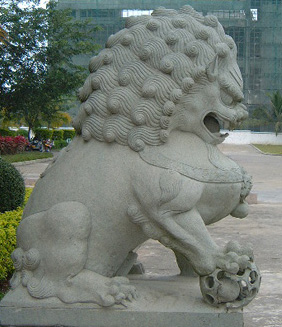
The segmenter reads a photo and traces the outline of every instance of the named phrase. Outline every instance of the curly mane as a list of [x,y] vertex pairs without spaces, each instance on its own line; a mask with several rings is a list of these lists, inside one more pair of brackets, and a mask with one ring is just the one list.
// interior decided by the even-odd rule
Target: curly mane
[[[102,50],[99,55],[91,59],[89,65],[90,74],[84,85],[79,91],[79,97],[82,103],[78,114],[72,123],[78,134],[82,135],[83,139],[87,141],[94,138],[100,141],[113,142],[129,146],[136,151],[141,151],[146,145],[159,145],[166,141],[172,126],[173,114],[177,104],[186,93],[186,96],[197,83],[204,83],[214,77],[209,72],[208,67],[214,60],[218,60],[219,69],[225,69],[232,61],[236,61],[236,45],[230,36],[225,35],[224,30],[215,16],[203,16],[189,6],[185,6],[178,11],[162,8],[157,9],[149,16],[131,17],[127,19],[126,28],[110,36],[106,44],[106,49]],[[227,91],[235,92],[230,78],[218,81]]]

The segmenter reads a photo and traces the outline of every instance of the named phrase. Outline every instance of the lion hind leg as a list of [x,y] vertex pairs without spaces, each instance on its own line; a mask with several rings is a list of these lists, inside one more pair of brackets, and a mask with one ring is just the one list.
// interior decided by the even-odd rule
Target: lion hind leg
[[78,202],[63,202],[55,205],[46,211],[29,216],[22,221],[18,229],[18,243],[19,247],[15,250],[12,256],[16,270],[12,283],[16,287],[20,284],[28,290],[29,294],[33,297],[41,299],[51,297],[56,297],[66,303],[89,302],[95,303],[104,306],[110,306],[117,303],[124,304],[124,301],[136,298],[136,291],[134,287],[130,285],[128,279],[123,277],[108,278],[85,268],[88,254],[88,240],[91,230],[91,217],[87,208],[82,204]]
[[57,204],[45,211],[31,215],[24,219],[20,224],[17,231],[18,247],[13,253],[12,257],[16,271],[11,281],[12,288],[16,288],[19,285],[26,287],[30,295],[36,298],[45,298],[55,296],[58,290],[59,282],[77,274],[83,269],[87,258],[88,238],[91,228],[91,218],[87,208],[82,203],[71,201]]

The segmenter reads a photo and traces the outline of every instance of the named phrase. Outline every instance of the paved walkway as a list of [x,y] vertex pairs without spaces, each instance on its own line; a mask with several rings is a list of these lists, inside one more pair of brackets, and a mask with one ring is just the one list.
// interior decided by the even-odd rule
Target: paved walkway
[[[41,173],[45,170],[53,159],[54,158],[49,158],[47,159],[46,159],[30,161],[23,163],[14,163],[14,165],[21,173],[25,181],[26,188],[27,187],[34,187],[36,182],[40,177]],[[57,155],[57,154],[58,153],[54,154]]]
[[[256,263],[260,268],[263,277],[260,293],[244,310],[245,327],[282,327],[282,205],[282,156],[263,155],[252,147],[248,146],[224,145],[219,146],[223,152],[244,167],[253,177],[253,192],[257,192],[258,204],[250,205],[250,213],[248,217],[242,220],[231,217],[225,219],[208,228],[218,244],[222,246],[232,239],[241,242],[251,242],[254,246]],[[168,249],[153,240],[149,240],[138,249],[139,259],[143,264],[148,275],[174,275],[179,273],[173,253]],[[28,185],[33,185],[40,174],[49,164],[45,162],[26,165],[17,167],[23,174]]]
[[222,144],[220,147],[223,152],[246,169],[253,177],[253,184],[252,192],[257,193],[259,203],[282,203],[282,156],[272,155],[264,155],[255,148],[251,146],[245,145],[240,146],[236,145]]

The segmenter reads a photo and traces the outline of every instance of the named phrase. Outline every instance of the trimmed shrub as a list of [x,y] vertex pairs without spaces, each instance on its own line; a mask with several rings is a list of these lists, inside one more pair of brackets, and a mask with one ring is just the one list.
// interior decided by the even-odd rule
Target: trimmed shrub
[[18,131],[13,131],[4,129],[0,129],[0,136],[12,136],[12,137],[20,135],[21,136],[25,136],[23,137],[28,138],[28,131],[23,129],[19,129]]
[[47,129],[37,129],[33,132],[35,132],[35,139],[36,137],[39,141],[40,140],[52,139],[53,135],[53,130]]
[[20,136],[12,137],[8,136],[4,137],[0,136],[0,154],[14,154],[22,152],[25,150],[26,146],[28,143],[27,139],[24,138],[26,137]]
[[8,130],[4,129],[0,129],[0,136],[16,136],[17,134],[17,132],[15,131]]
[[24,202],[23,207],[18,208],[13,211],[8,211],[4,213],[0,213],[0,280],[6,280],[13,273],[14,269],[13,264],[11,258],[11,254],[16,247],[16,230],[21,220],[24,205],[25,205],[33,189],[31,188],[27,188]]
[[23,178],[18,170],[11,164],[6,162],[0,157],[0,195],[1,193],[0,202],[0,212],[10,211],[15,209],[23,204],[25,192],[25,187]]
[[23,209],[19,208],[19,209],[12,211],[8,211],[4,214],[0,214],[0,280],[4,280],[13,273],[13,263],[11,259],[11,254],[16,247],[16,231],[17,227],[20,222],[22,215]]
[[69,139],[73,139],[75,135],[76,131],[75,133],[75,130],[63,130],[63,139],[65,140]]
[[63,140],[64,132],[63,130],[54,130],[53,133],[53,140]]
[[19,129],[17,132],[17,134],[26,137],[24,138],[28,138],[28,131],[23,129]]
[[54,143],[54,148],[57,149],[61,149],[67,146],[68,145],[67,141],[63,140],[55,140]]

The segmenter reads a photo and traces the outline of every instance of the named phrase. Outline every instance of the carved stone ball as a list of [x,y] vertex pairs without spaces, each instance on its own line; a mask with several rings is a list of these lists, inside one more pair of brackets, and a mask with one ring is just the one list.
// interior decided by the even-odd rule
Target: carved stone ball
[[254,262],[250,262],[249,267],[248,267],[242,271],[240,270],[235,274],[231,274],[218,268],[214,272],[209,275],[200,277],[200,288],[205,301],[214,306],[218,307],[222,304],[228,308],[240,308],[248,304],[256,295],[259,289],[261,280],[260,273]]

